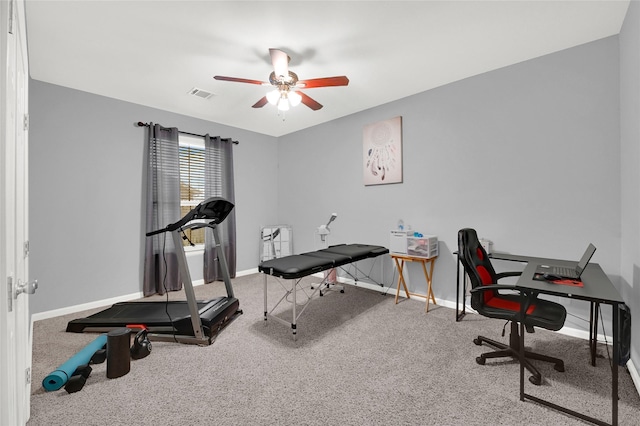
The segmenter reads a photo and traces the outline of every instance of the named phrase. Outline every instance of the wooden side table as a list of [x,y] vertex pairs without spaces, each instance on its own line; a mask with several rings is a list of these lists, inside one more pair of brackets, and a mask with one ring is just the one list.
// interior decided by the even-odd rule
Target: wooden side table
[[[425,312],[428,312],[430,299],[435,306],[436,302],[432,289],[432,280],[434,265],[437,256],[430,258],[419,257],[394,253],[389,254],[393,259],[396,265],[399,275],[395,300],[397,305],[401,284],[409,300],[411,295],[417,296],[426,297],[426,301]],[[427,284],[427,295],[418,294],[409,292],[404,278],[403,272],[405,261],[410,262],[417,262],[421,263]],[[429,264],[429,270],[427,270],[427,264]]]

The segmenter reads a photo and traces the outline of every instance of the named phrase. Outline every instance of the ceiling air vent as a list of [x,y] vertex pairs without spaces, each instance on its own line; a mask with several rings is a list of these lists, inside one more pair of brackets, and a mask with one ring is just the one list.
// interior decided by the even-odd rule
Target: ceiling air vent
[[209,92],[193,87],[189,92],[189,94],[205,99],[208,99],[213,96],[213,94]]

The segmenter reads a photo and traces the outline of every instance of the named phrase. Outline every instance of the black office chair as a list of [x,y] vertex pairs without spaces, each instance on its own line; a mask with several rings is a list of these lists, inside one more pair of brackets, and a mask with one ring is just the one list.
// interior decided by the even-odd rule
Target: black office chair
[[[485,250],[481,245],[474,229],[466,228],[460,230],[458,234],[459,257],[470,280],[472,286],[471,293],[471,305],[479,314],[491,318],[503,319],[511,322],[509,345],[479,335],[474,341],[475,345],[480,345],[484,342],[498,349],[497,351],[485,353],[476,358],[477,364],[484,365],[487,358],[510,357],[519,358],[520,342],[518,324],[522,322],[528,332],[533,332],[533,326],[556,331],[563,327],[566,316],[566,309],[560,304],[536,298],[536,296],[524,294],[512,285],[501,285],[496,283],[504,277],[521,275],[521,272],[510,272],[496,273]],[[524,350],[525,357],[554,363],[555,371],[564,372],[564,362],[560,359]],[[524,359],[525,367],[533,374],[529,379],[534,385],[540,385],[542,381],[541,374],[528,359]],[[525,319],[521,319],[521,303],[525,303]]]

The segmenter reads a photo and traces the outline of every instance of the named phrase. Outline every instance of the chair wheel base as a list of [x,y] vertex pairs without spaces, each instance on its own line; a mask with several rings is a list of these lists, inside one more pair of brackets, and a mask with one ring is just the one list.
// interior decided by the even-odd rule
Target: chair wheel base
[[480,365],[485,365],[486,361],[486,359],[482,357],[476,357],[476,362]]
[[541,377],[531,376],[529,377],[529,381],[533,384],[537,386],[540,386],[542,382],[542,378]]
[[565,371],[564,364],[565,363],[561,362],[554,365],[554,369],[559,372],[563,372]]
[[475,338],[474,340],[473,338],[473,343],[479,346],[483,345],[482,344],[482,342],[479,338]]

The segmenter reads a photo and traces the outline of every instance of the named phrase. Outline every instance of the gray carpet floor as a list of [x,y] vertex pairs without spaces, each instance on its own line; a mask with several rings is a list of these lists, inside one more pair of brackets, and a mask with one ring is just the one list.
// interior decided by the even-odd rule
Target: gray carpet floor
[[[298,322],[298,337],[294,341],[290,328],[273,320],[263,321],[262,275],[251,275],[232,280],[244,314],[222,331],[213,345],[204,347],[154,341],[151,356],[131,362],[130,373],[114,380],[106,377],[106,363],[93,365],[93,371],[82,391],[70,394],[63,389],[47,393],[41,384],[43,378],[94,339],[97,335],[65,333],[67,321],[88,315],[96,310],[39,321],[34,323],[31,416],[28,425],[267,425],[582,425],[586,423],[530,401],[519,401],[519,366],[514,360],[489,360],[485,366],[477,365],[475,357],[491,348],[475,345],[472,341],[479,334],[502,341],[503,322],[469,314],[458,323],[453,309],[434,305],[426,315],[423,302],[407,299],[396,305],[393,296],[349,285],[344,294],[333,290],[322,297],[315,296]],[[610,375],[605,347],[600,347],[597,367],[590,366],[587,341],[543,330],[526,335],[526,347],[565,359],[566,372],[560,373],[544,363],[534,361],[544,376],[541,387],[527,383],[526,392],[610,422],[611,418]],[[640,398],[625,367],[619,369],[619,417],[621,425],[640,425]],[[195,287],[198,300],[223,295],[223,283]],[[283,286],[270,277],[269,292],[270,307],[283,294]],[[285,319],[292,306],[285,301],[281,314]],[[171,293],[170,298],[183,298],[183,292]],[[309,277],[303,281],[307,286],[315,280]]]

